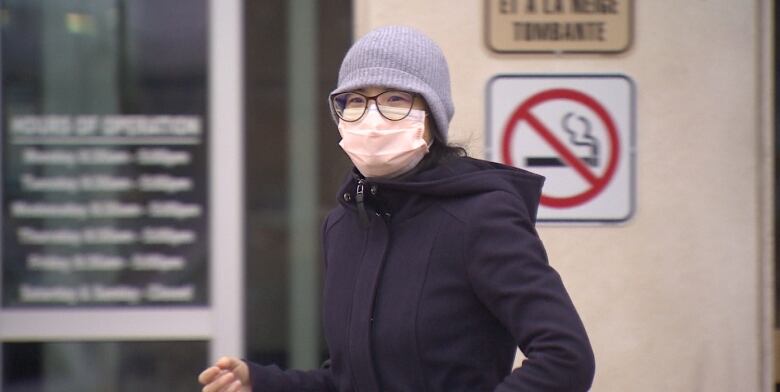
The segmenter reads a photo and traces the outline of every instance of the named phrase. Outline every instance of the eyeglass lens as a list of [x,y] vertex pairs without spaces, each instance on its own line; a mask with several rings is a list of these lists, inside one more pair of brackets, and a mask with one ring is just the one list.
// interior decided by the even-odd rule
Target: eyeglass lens
[[356,92],[346,92],[335,95],[332,100],[335,111],[340,118],[346,121],[356,121],[363,116],[368,106],[368,102],[373,99],[376,103],[377,108],[381,115],[390,120],[397,121],[406,117],[411,110],[414,101],[414,97],[411,93],[391,90],[383,92],[373,97],[369,97]]

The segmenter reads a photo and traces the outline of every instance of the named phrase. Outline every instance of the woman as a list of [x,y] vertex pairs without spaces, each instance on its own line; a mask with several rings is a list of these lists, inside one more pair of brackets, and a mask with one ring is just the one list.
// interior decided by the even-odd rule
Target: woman
[[[454,112],[447,63],[439,47],[422,33],[406,27],[390,26],[374,30],[355,43],[342,62],[338,86],[330,95],[330,105],[342,138],[340,144],[356,166],[339,193],[339,204],[326,218],[322,232],[325,265],[323,301],[323,326],[331,357],[323,368],[309,371],[285,370],[225,357],[200,375],[204,392],[249,390],[272,391],[581,391],[590,388],[594,371],[593,355],[584,327],[557,273],[549,265],[534,226],[543,178],[519,169],[466,157],[462,149],[447,146],[448,126]],[[517,347],[528,357],[520,368],[511,370]]]

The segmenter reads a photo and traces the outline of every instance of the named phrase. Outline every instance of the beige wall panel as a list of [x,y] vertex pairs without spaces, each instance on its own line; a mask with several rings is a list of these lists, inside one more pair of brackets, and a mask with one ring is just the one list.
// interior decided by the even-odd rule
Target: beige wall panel
[[548,248],[551,263],[559,270],[588,329],[597,358],[595,391],[755,391],[761,388],[762,295],[759,275],[761,260],[759,192],[765,187],[758,168],[761,136],[759,116],[759,2],[724,0],[695,1],[659,0],[635,2],[633,46],[620,55],[593,55],[495,54],[483,44],[483,1],[409,0],[355,1],[356,35],[361,35],[375,26],[397,23],[418,27],[440,43],[450,63],[456,111],[450,132],[452,141],[466,144],[473,156],[483,156],[486,82],[499,73],[623,73],[634,79],[637,89],[637,207],[634,218],[618,226],[541,226],[540,233]]

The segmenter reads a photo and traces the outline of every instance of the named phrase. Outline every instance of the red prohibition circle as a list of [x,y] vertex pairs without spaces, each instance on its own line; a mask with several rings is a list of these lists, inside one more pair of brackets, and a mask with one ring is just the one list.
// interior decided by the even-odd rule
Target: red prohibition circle
[[542,194],[539,202],[543,205],[556,208],[565,208],[580,205],[590,200],[604,190],[616,171],[620,148],[616,126],[607,112],[598,102],[589,96],[577,91],[569,89],[551,89],[537,93],[522,103],[513,113],[505,125],[502,142],[502,158],[505,164],[513,165],[511,154],[511,143],[517,123],[524,120],[549,143],[562,155],[563,160],[571,166],[580,168],[579,173],[583,175],[582,170],[589,171],[582,164],[580,160],[570,153],[566,153],[565,147],[546,131],[545,127],[529,112],[532,108],[547,101],[559,99],[575,101],[593,110],[606,127],[608,136],[612,147],[607,166],[603,176],[592,175],[584,177],[592,186],[580,193],[565,197],[553,197]]

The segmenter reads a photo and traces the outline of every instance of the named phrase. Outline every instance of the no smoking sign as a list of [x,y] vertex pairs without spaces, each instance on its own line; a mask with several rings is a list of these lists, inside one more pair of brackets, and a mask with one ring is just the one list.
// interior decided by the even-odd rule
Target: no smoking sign
[[487,159],[522,168],[546,177],[538,213],[539,222],[620,222],[630,218],[634,210],[634,85],[630,79],[622,75],[503,75],[492,78],[488,85],[487,104]]

